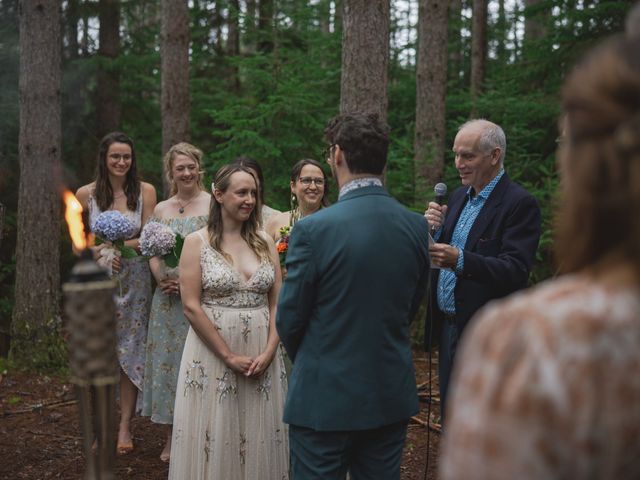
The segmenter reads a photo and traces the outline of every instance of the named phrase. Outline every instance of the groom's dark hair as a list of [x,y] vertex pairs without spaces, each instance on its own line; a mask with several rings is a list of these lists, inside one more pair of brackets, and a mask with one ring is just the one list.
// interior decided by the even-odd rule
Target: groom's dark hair
[[369,173],[375,175],[381,175],[386,164],[389,140],[389,126],[381,120],[377,113],[367,113],[355,112],[341,114],[331,119],[325,129],[325,136],[331,145],[339,145],[344,154],[344,158],[351,173],[356,174]]

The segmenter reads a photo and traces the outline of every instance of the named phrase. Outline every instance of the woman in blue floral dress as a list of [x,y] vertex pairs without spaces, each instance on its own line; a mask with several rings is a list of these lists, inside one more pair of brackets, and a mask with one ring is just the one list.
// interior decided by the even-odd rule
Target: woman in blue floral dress
[[[140,400],[144,376],[144,362],[148,319],[151,296],[151,281],[147,262],[140,256],[130,259],[123,259],[118,256],[109,257],[106,267],[117,276],[120,287],[116,292],[118,356],[121,369],[120,382],[120,402],[121,416],[119,425],[117,450],[120,455],[133,451],[133,441],[129,422],[136,411],[136,405]],[[137,175],[136,156],[132,140],[122,132],[113,132],[104,137],[99,146],[97,174],[95,181],[80,188],[76,195],[84,210],[89,212],[90,225],[104,211],[117,210],[130,220],[135,228],[131,237],[125,241],[125,245],[134,249],[139,250],[138,234],[156,206],[156,192],[151,184],[140,181]],[[95,255],[99,256],[107,250],[104,244],[94,248]]]

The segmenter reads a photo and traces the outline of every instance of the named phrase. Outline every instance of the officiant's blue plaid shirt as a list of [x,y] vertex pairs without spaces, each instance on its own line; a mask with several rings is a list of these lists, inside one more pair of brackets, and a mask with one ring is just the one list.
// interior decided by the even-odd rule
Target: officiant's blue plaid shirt
[[[454,294],[457,280],[457,276],[463,272],[464,264],[464,249],[470,231],[479,213],[483,207],[495,186],[502,177],[505,169],[501,169],[494,179],[488,184],[484,188],[476,197],[471,197],[472,187],[467,190],[467,201],[460,215],[455,227],[450,244],[459,250],[459,257],[454,271],[447,269],[441,269],[438,282],[437,297],[438,306],[442,312],[451,315],[455,315],[455,301]],[[439,238],[442,228],[435,234]]]

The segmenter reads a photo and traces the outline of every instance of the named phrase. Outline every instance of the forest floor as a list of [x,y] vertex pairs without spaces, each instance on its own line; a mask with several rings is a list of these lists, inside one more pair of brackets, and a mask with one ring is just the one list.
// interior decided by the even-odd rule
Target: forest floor
[[[0,374],[0,460],[0,478],[37,480],[54,479],[83,479],[84,458],[77,405],[72,385],[64,378],[20,372],[11,372],[3,378]],[[432,429],[428,435],[424,423],[427,417],[428,361],[423,352],[416,352],[414,358],[421,399],[421,412],[410,422],[403,458],[401,480],[437,480],[437,461],[440,435]],[[167,478],[168,465],[159,460],[165,434],[162,426],[154,424],[146,417],[135,417],[132,426],[136,450],[129,455],[116,457],[116,478],[155,480]],[[435,397],[437,390],[437,364],[433,362],[433,391]],[[429,438],[429,469],[425,478],[425,468],[427,460],[427,438]],[[437,405],[433,408],[435,417],[439,412]]]

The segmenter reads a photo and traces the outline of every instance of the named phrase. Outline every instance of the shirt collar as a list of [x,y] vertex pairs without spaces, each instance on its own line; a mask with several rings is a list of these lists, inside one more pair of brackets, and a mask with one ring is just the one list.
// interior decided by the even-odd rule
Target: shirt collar
[[343,196],[352,191],[360,188],[372,186],[376,186],[383,187],[382,183],[380,179],[376,177],[363,177],[361,178],[357,178],[348,182],[340,188],[339,196],[338,199],[341,199]]
[[[487,199],[493,190],[504,174],[505,172],[503,168],[501,168],[497,175],[486,185],[480,193],[476,196],[485,200]],[[469,199],[474,198],[470,195],[473,191],[473,188],[474,187],[470,186],[467,191],[467,195]]]

